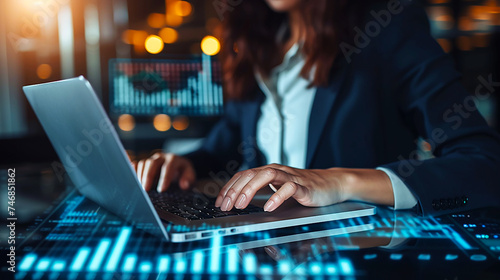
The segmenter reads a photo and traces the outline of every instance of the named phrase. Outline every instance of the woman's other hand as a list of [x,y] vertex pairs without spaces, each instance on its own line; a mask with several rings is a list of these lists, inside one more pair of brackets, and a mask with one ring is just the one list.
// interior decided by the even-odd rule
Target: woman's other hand
[[158,192],[166,191],[173,181],[178,181],[181,189],[187,189],[196,181],[196,176],[194,168],[190,160],[184,157],[169,153],[156,153],[148,159],[141,160],[134,164],[138,178],[146,191],[150,191],[154,187],[156,187]]
[[357,200],[386,205],[394,205],[394,200],[391,182],[387,175],[383,171],[372,169],[357,169],[341,168],[319,169],[298,169],[276,164],[269,165],[239,172],[232,177],[219,193],[215,205],[224,211],[228,211],[235,207],[239,209],[246,208],[258,190],[272,184],[280,187],[265,204],[264,210],[269,212],[274,210],[286,200],[292,197],[304,206],[324,206],[349,200]]

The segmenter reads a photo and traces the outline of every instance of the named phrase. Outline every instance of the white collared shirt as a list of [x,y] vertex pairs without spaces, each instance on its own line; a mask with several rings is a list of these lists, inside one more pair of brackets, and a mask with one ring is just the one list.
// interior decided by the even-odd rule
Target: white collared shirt
[[[299,44],[294,44],[285,55],[282,63],[273,69],[269,77],[262,77],[257,71],[255,75],[259,86],[267,97],[261,106],[261,114],[257,124],[257,145],[264,155],[268,164],[275,163],[303,169],[306,163],[309,120],[316,91],[315,87],[307,88],[311,82],[299,75],[305,62]],[[418,202],[403,181],[391,171],[384,168],[376,168],[387,174],[391,180],[395,202],[394,209],[408,209],[414,207]]]

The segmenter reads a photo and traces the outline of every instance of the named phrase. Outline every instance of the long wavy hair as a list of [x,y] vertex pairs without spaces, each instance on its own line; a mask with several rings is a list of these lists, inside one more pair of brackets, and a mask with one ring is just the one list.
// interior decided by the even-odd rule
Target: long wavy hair
[[[236,7],[233,0],[226,0],[226,7],[232,7],[224,15],[223,25],[221,58],[224,75],[224,81],[226,97],[230,99],[243,99],[250,98],[255,91],[256,82],[254,75],[255,69],[264,76],[268,76],[273,68],[281,62],[281,50],[283,42],[277,40],[278,33],[284,24],[288,24],[288,14],[274,12],[264,0],[242,0]],[[367,6],[377,0],[301,0],[301,7],[302,15],[306,25],[305,38],[302,49],[305,59],[305,63],[301,72],[302,77],[310,77],[311,70],[315,68],[310,86],[323,86],[327,84],[339,51],[339,43],[344,42],[351,42],[354,33],[353,28],[362,22]]]

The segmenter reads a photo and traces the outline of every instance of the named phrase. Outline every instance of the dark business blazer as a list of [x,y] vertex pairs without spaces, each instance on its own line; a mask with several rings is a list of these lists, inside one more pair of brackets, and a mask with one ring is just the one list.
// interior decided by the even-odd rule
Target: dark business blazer
[[[334,167],[357,168],[369,168],[384,167],[391,170],[402,179],[418,200],[419,210],[426,214],[444,214],[449,212],[500,204],[500,137],[485,122],[476,109],[471,98],[459,81],[459,75],[454,68],[453,62],[430,35],[428,20],[422,7],[404,6],[403,12],[392,16],[389,24],[371,37],[369,43],[350,56],[350,64],[344,55],[339,58],[340,66],[332,75],[328,86],[317,88],[311,112],[308,135],[306,169],[321,169]],[[226,102],[225,115],[215,126],[204,142],[202,148],[185,156],[192,160],[199,177],[206,176],[228,179],[240,165],[251,168],[263,165],[266,161],[256,145],[256,126],[264,96],[260,91],[253,100]],[[416,159],[416,140],[419,136],[430,141],[435,158],[422,161]],[[477,97],[483,98],[492,87],[483,85]],[[367,23],[374,19],[370,14]],[[478,79],[478,88],[481,84],[482,79]]]

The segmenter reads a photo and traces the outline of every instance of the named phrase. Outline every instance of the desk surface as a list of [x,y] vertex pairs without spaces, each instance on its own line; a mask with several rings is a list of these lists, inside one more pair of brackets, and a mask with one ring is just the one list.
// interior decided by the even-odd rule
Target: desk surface
[[[411,212],[396,212],[379,207],[375,216],[292,228],[276,231],[267,231],[182,244],[164,242],[138,229],[132,227],[72,190],[67,190],[57,199],[24,230],[16,232],[16,273],[10,273],[2,263],[2,275],[14,276],[18,279],[165,279],[174,274],[176,278],[244,279],[290,279],[311,277],[315,279],[471,279],[500,279],[500,209],[484,209],[475,212],[439,217],[420,217]],[[341,228],[350,228],[352,232],[346,233]]]

